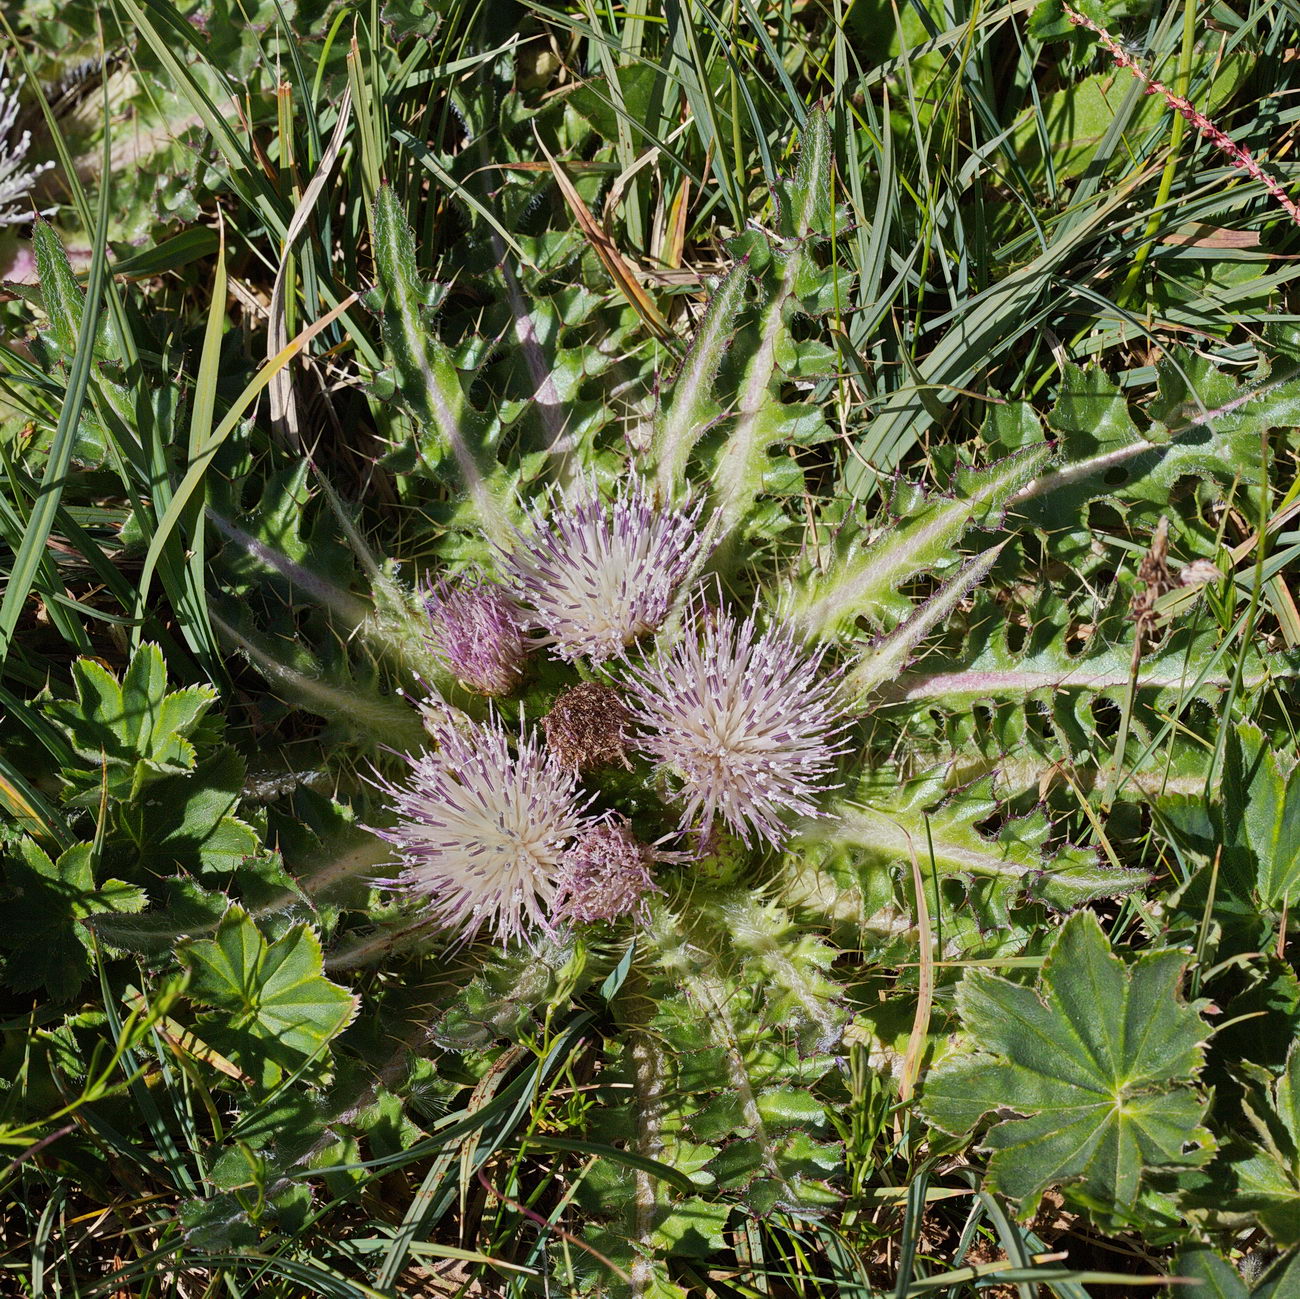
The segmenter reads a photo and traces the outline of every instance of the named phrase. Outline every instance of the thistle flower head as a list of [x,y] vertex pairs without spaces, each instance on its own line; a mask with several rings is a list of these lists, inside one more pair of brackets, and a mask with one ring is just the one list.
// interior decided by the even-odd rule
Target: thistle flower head
[[648,869],[654,860],[675,859],[681,854],[661,854],[637,840],[625,819],[614,817],[591,824],[565,854],[556,883],[555,918],[582,921],[611,920],[643,910],[645,894],[658,890]]
[[659,627],[669,611],[675,593],[692,568],[704,540],[697,528],[701,507],[662,510],[653,504],[643,482],[632,480],[609,505],[601,501],[593,483],[586,483],[566,502],[552,492],[542,507],[530,512],[531,532],[518,535],[515,548],[504,560],[506,576],[516,596],[535,611],[533,622],[546,633],[556,655],[570,662],[583,655],[596,664],[619,654],[627,645]]
[[50,162],[31,166],[25,164],[31,138],[28,130],[15,138],[13,132],[19,109],[18,95],[9,78],[6,59],[0,59],[0,227],[21,224],[31,219],[33,212],[30,205],[23,206],[21,201],[29,195],[37,178],[54,165]]
[[472,579],[454,586],[441,579],[426,596],[425,605],[429,616],[434,648],[452,673],[466,688],[489,697],[508,694],[519,682],[528,650],[520,624],[520,612],[504,589],[494,584]]
[[628,766],[626,729],[632,718],[620,695],[612,686],[598,682],[583,682],[560,693],[542,723],[549,751],[566,766],[581,772],[620,762]]
[[827,780],[843,747],[838,740],[846,724],[834,677],[819,675],[822,652],[803,652],[788,629],[775,626],[759,635],[752,615],[739,625],[730,613],[709,610],[699,598],[692,603],[684,637],[643,665],[628,669],[633,719],[643,728],[633,743],[677,779],[684,806],[682,827],[698,820],[701,836],[706,836],[718,816],[748,845],[752,834],[778,848],[788,836],[784,815],[818,815],[815,798],[827,788]]
[[530,928],[544,928],[566,849],[587,823],[575,798],[576,776],[540,749],[535,737],[520,735],[511,752],[511,739],[498,720],[458,727],[441,715],[431,722],[438,748],[408,760],[411,770],[405,783],[384,786],[399,821],[394,828],[375,831],[398,850],[402,871],[393,884],[422,899],[437,922],[468,939],[486,924],[503,941],[525,935]]

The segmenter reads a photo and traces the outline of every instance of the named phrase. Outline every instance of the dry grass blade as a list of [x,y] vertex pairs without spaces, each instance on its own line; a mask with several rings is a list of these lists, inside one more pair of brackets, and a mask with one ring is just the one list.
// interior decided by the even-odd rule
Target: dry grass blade
[[639,283],[636,272],[594,217],[563,169],[546,148],[538,134],[537,143],[566,202],[585,237],[619,289],[657,337],[665,341],[672,337],[672,331],[658,309]]

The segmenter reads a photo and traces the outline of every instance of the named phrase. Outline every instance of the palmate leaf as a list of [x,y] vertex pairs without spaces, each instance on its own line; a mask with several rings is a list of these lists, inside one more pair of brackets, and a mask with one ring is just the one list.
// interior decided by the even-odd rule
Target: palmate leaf
[[196,760],[192,737],[217,695],[208,685],[167,692],[164,660],[158,645],[144,644],[135,652],[120,682],[96,660],[80,659],[72,667],[76,700],[48,700],[43,709],[52,722],[66,733],[76,754],[87,764],[84,769],[62,773],[73,786],[73,801],[99,801],[102,780],[107,782],[109,796],[122,801],[134,797],[149,782],[191,770]]
[[1146,953],[1128,965],[1113,953],[1094,914],[1082,911],[1066,923],[1051,948],[1036,988],[1026,988],[979,969],[965,976],[956,1002],[973,1053],[955,1053],[928,1075],[922,1105],[927,1120],[947,1133],[964,1134],[991,1114],[1021,1116],[998,1119],[983,1138],[989,1152],[988,1186],[1014,1199],[1020,1216],[1032,1215],[1047,1188],[1060,1185],[1103,1223],[1122,1222],[1136,1203],[1147,1170],[1197,1164],[1209,1157],[1212,1139],[1201,1123],[1209,1101],[1196,1087],[1208,1031],[1198,1012],[1202,1003],[1186,1004],[1177,996],[1187,954],[1169,950]]
[[212,939],[182,942],[177,952],[183,965],[192,973],[187,992],[191,999],[218,1012],[205,1022],[203,1034],[211,1043],[267,1085],[273,1085],[286,1072],[295,1071],[320,1057],[326,1045],[350,1023],[359,1005],[355,995],[323,977],[320,941],[306,925],[297,925],[269,945],[247,913],[237,905],[228,909]]
[[174,777],[150,787],[140,798],[118,810],[104,850],[112,867],[125,873],[143,871],[165,878],[183,869],[196,875],[229,874],[260,850],[260,839],[255,830],[236,816],[245,777],[244,762],[234,750],[224,748],[200,763],[189,777]]
[[0,966],[5,983],[20,993],[44,987],[56,998],[73,997],[91,971],[88,956],[90,941],[82,920],[101,914],[127,914],[140,911],[146,902],[143,891],[114,878],[96,886],[93,876],[94,845],[78,843],[53,860],[33,841],[25,838],[1,865],[4,892],[0,892]]
[[1207,860],[1220,856],[1220,887],[1229,897],[1257,911],[1260,906],[1276,911],[1300,901],[1300,782],[1294,778],[1295,762],[1286,760],[1253,724],[1240,723],[1229,734],[1222,783],[1218,798],[1208,804],[1199,796],[1168,796],[1155,801],[1168,832],[1185,847]]

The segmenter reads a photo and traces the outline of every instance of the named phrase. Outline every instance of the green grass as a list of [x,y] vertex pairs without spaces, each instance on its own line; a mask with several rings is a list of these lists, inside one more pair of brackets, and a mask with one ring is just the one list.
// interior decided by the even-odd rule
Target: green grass
[[[1202,1279],[1205,1293],[1284,1297],[1300,1285],[1300,988],[1291,915],[1300,899],[1296,715],[1297,228],[1270,196],[1108,57],[1056,4],[758,0],[427,6],[414,0],[104,0],[98,3],[9,5],[9,45],[49,220],[2,233],[0,260],[38,269],[0,304],[0,1269],[3,1294],[286,1299],[308,1295],[1095,1296],[1163,1291],[1172,1275]],[[823,817],[772,851],[723,835],[692,863],[660,862],[645,914],[514,943],[457,943],[392,888],[385,786],[430,739],[417,705],[435,695],[478,725],[491,713],[432,650],[421,591],[438,577],[498,568],[530,501],[590,474],[610,489],[635,470],[668,500],[700,497],[715,548],[694,574],[733,612],[789,622],[840,673],[853,721]],[[1094,3],[1085,8],[1293,190],[1297,16],[1292,4]],[[640,760],[585,779],[648,842],[676,828],[672,783]],[[562,688],[595,673],[538,653],[499,711],[508,729],[537,726]]]

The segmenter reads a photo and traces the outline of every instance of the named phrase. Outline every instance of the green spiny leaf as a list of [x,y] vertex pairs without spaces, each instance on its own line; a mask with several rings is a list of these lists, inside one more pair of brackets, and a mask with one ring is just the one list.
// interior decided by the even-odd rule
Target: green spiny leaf
[[482,528],[496,539],[505,539],[507,527],[495,480],[498,465],[486,446],[484,422],[471,405],[449,352],[423,321],[422,311],[427,299],[416,270],[414,235],[390,186],[384,183],[376,196],[372,217],[376,273],[383,310],[383,337],[412,415],[425,432],[421,439],[421,450],[436,468],[449,452],[457,478],[477,511]]
[[902,618],[913,606],[897,589],[901,583],[922,572],[931,571],[951,559],[953,548],[967,527],[1000,513],[1011,496],[1033,478],[1047,460],[1048,448],[1040,445],[1020,452],[959,483],[959,493],[948,499],[928,499],[917,511],[890,528],[883,536],[867,539],[855,528],[845,527],[830,566],[793,587],[788,616],[810,637],[851,636],[860,617],[881,628],[888,617]]
[[713,394],[713,387],[724,352],[731,339],[749,278],[748,260],[738,260],[716,290],[684,360],[656,415],[649,456],[661,494],[668,500],[678,497],[684,488],[686,466],[691,450],[704,431],[722,415],[722,409]]

